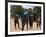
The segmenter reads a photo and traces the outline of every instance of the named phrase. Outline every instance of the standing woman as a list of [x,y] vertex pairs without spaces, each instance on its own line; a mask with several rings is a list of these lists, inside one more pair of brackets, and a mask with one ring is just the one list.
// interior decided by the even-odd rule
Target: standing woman
[[19,18],[18,16],[20,16],[16,14],[14,18],[15,20],[14,19],[15,24],[13,25],[15,25],[15,29],[18,29],[16,27],[18,23],[18,28],[20,28],[19,25],[18,17]]
[[33,25],[33,22],[34,18],[33,17],[33,13],[31,8],[28,9],[29,16],[29,20],[30,30]]
[[26,8],[22,16],[22,30],[23,32],[24,28],[26,22],[27,29],[28,31],[28,12]]
[[19,25],[19,20],[18,20],[20,17],[23,10],[22,6],[18,5],[17,7],[16,5],[15,12],[15,22],[14,20],[15,24],[15,29],[16,27],[17,22],[18,24],[18,28],[20,28]]

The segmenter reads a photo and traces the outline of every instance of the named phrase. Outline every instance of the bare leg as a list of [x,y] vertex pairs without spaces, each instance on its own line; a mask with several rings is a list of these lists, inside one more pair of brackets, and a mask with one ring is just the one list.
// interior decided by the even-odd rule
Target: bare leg
[[27,25],[27,31],[28,29],[28,23],[26,23]]
[[29,19],[30,30],[32,26],[33,25],[33,21],[30,21]]
[[22,32],[24,30],[25,22],[22,22]]
[[16,26],[16,21],[15,23],[14,26],[15,24],[15,29],[17,29]]
[[19,25],[19,21],[18,24],[18,28],[20,29]]

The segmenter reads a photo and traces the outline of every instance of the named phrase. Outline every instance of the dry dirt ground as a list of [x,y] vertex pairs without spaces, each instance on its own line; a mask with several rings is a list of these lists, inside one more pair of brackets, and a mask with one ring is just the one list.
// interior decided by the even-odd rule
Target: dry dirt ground
[[[17,27],[16,25],[17,29],[15,29],[14,23],[14,19],[12,17],[10,20],[10,31],[13,32],[17,32],[21,31],[22,25],[21,21],[20,20],[19,18],[19,23],[20,29],[18,29],[18,25],[17,23]],[[37,23],[35,22],[33,22],[33,25],[31,30],[29,24],[28,25],[28,31],[40,30],[39,26],[37,29],[36,25],[37,27]],[[27,28],[25,23],[24,30],[25,31],[27,31]]]

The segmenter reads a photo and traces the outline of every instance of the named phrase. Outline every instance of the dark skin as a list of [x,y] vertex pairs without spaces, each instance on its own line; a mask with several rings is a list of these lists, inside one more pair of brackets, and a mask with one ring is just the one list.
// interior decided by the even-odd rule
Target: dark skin
[[25,22],[27,26],[27,31],[28,29],[28,18],[24,17],[22,17],[22,32],[24,30]]
[[39,24],[39,27],[41,27],[41,17],[39,22],[37,19],[37,29]]
[[14,26],[15,24],[15,29],[17,29],[16,26],[16,24],[18,24],[18,28],[20,28],[19,25],[18,17],[16,15],[15,17],[14,24],[15,22]]
[[33,25],[33,19],[30,15],[29,18],[29,20],[30,30]]

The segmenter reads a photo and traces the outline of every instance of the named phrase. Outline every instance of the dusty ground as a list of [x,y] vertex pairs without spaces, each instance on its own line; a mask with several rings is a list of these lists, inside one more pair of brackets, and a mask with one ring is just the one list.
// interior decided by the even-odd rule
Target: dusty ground
[[[10,20],[10,31],[12,32],[16,32],[21,31],[22,25],[20,20],[19,19],[20,26],[19,24],[20,28],[21,29],[18,29],[18,23],[17,26],[16,25],[17,29],[16,31],[14,24],[14,19],[12,17]],[[32,31],[36,30],[40,30],[39,26],[37,29],[36,25],[37,27],[37,23],[35,22],[33,22],[33,25],[31,30],[29,24],[28,25],[28,31],[31,31],[34,30]],[[27,28],[25,24],[24,31],[27,31]]]

